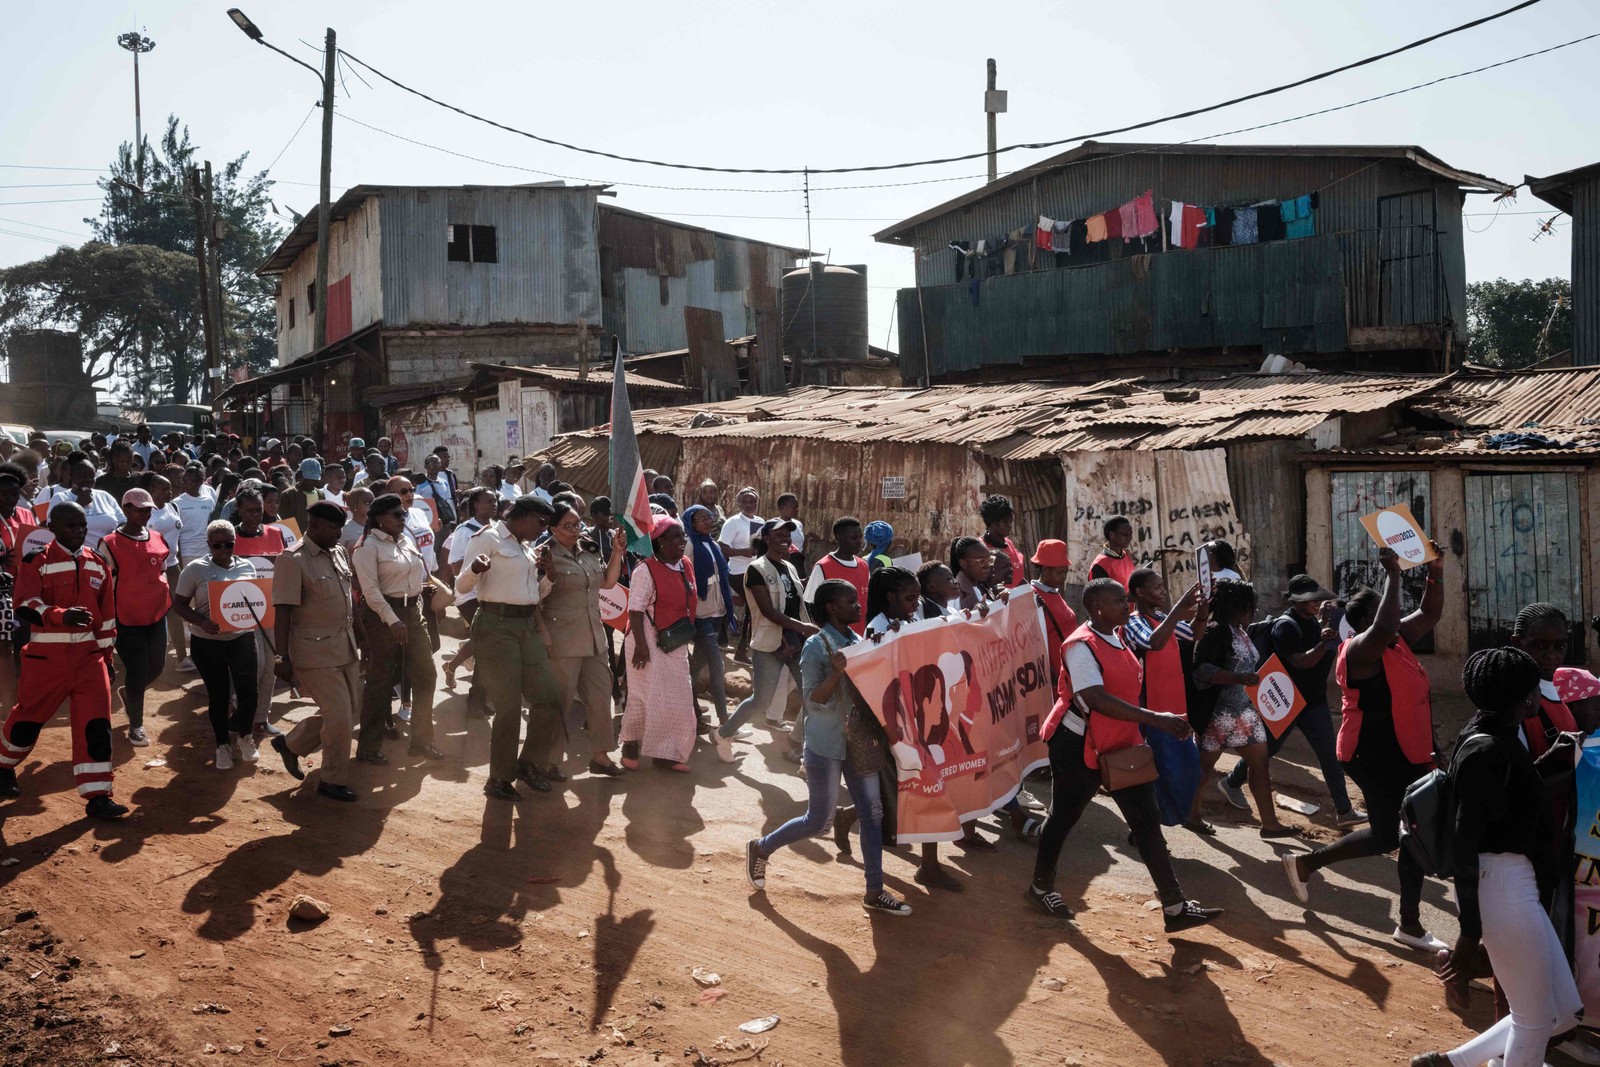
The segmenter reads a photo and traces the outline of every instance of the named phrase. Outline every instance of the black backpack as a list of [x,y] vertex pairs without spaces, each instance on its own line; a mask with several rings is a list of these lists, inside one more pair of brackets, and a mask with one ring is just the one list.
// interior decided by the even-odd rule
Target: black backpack
[[1410,854],[1426,875],[1447,878],[1454,875],[1453,844],[1456,810],[1453,794],[1453,770],[1474,742],[1493,742],[1487,734],[1473,734],[1457,742],[1450,761],[1451,771],[1435,769],[1412,783],[1405,791],[1401,807],[1401,848]]

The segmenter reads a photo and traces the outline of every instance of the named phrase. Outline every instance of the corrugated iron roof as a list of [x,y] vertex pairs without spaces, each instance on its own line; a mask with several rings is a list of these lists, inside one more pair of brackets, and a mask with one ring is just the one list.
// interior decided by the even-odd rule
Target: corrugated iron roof
[[1458,374],[1445,380],[1427,395],[1412,399],[1408,405],[1415,412],[1440,419],[1468,430],[1495,431],[1529,428],[1557,430],[1594,426],[1600,415],[1600,367],[1515,372]]
[[[548,366],[533,367],[472,362],[468,365],[492,376],[513,376],[524,379],[546,381],[561,385],[583,383],[609,390],[614,383],[612,371],[589,370],[584,378],[576,368]],[[653,390],[681,397],[692,397],[695,391],[677,384],[635,374],[625,374],[629,389]]]

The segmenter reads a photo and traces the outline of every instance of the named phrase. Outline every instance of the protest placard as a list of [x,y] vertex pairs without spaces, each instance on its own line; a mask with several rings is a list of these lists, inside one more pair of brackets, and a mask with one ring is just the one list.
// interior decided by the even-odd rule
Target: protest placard
[[1406,505],[1398,504],[1362,517],[1361,522],[1378,546],[1392,548],[1400,558],[1401,568],[1409,568],[1427,563],[1437,558],[1427,536]]
[[238,632],[256,629],[258,625],[270,632],[274,619],[270,577],[252,577],[210,582],[208,586],[210,617],[224,632]]
[[1293,684],[1283,664],[1275,654],[1257,669],[1258,686],[1247,687],[1247,692],[1274,737],[1282,736],[1306,705],[1306,701]]

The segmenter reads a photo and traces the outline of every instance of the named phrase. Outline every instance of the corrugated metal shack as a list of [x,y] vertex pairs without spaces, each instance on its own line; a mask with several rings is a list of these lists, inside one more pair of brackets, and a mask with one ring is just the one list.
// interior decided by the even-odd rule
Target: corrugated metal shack
[[[873,346],[868,346],[868,360],[848,362],[807,361],[801,366],[802,385],[825,386],[899,385],[898,354]],[[624,363],[630,375],[637,372],[662,380],[685,384],[691,350],[681,349],[628,356]],[[756,393],[755,353],[758,337],[752,335],[726,341],[734,356],[739,379],[739,393]],[[786,355],[783,361],[786,380],[793,377],[793,362]]]
[[1600,365],[1600,162],[1544,178],[1524,177],[1533,194],[1572,217],[1572,251],[1571,278],[1573,301],[1573,362],[1578,365]]
[[[912,248],[918,288],[900,290],[898,307],[903,373],[908,382],[1072,374],[1086,379],[1130,369],[1159,376],[1187,377],[1257,366],[1267,354],[1293,355],[1330,369],[1439,371],[1464,339],[1466,294],[1461,209],[1464,191],[1503,192],[1507,184],[1455,168],[1413,146],[1240,146],[1086,143],[882,230],[875,239]],[[1036,249],[1032,235],[1039,219],[1081,220],[1117,209],[1149,191],[1161,218],[1174,201],[1215,208],[1315,197],[1314,232],[1309,236],[1224,247],[1176,248],[1164,230],[1147,240],[1105,240],[1061,254]],[[951,244],[995,243],[999,237],[1011,250],[975,261],[958,256]]]
[[[1505,643],[1519,608],[1540,600],[1562,608],[1572,625],[1569,663],[1596,663],[1590,619],[1600,613],[1600,532],[1592,518],[1600,504],[1600,368],[1453,375],[1403,403],[1402,429],[1358,447],[1331,448],[1304,456],[1307,511],[1307,560],[1342,595],[1379,580],[1373,544],[1355,520],[1383,506],[1403,501],[1445,549],[1447,608],[1426,663],[1437,684],[1457,685],[1461,663],[1472,651]],[[1408,573],[1405,600],[1409,608],[1421,594],[1422,574]]]

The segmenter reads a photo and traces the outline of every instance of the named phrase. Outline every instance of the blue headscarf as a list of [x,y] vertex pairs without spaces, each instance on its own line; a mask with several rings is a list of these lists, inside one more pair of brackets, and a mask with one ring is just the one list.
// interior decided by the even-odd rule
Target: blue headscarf
[[864,538],[867,545],[880,551],[886,551],[892,543],[894,538],[894,531],[890,524],[881,520],[869,522],[864,529]]
[[694,519],[700,513],[712,514],[708,508],[697,504],[685,510],[682,516],[682,523],[688,534],[693,551],[693,566],[698,597],[705,599],[711,575],[715,574],[726,612],[731,614],[733,603],[726,556],[715,539],[708,535],[702,534],[695,528]]

